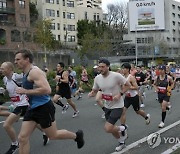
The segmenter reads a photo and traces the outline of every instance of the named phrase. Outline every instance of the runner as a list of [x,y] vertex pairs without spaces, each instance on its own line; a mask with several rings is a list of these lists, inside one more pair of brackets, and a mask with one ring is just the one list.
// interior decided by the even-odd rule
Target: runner
[[100,88],[102,91],[102,98],[105,102],[104,105],[106,122],[104,127],[106,132],[111,134],[117,139],[118,139],[119,144],[116,148],[117,152],[125,147],[125,138],[121,137],[120,139],[121,131],[122,131],[126,130],[124,126],[116,126],[115,124],[120,118],[123,111],[124,103],[122,95],[127,91],[130,86],[130,83],[120,74],[116,72],[109,71],[110,63],[107,59],[101,59],[99,62],[99,70],[101,74],[95,77],[94,84],[92,90],[88,95],[90,97],[94,97]]
[[[57,64],[57,75],[55,79],[57,81],[58,85],[57,93],[55,94],[53,98],[53,102],[59,105],[63,108],[62,113],[65,113],[68,108],[69,108],[69,104],[70,104],[74,111],[74,113],[72,117],[74,118],[78,116],[79,112],[76,108],[76,106],[74,102],[72,101],[71,96],[71,92],[69,84],[69,75],[68,71],[65,71],[64,68],[64,63],[61,62]],[[60,99],[62,98],[65,97],[68,104],[66,105],[63,104]]]
[[[158,100],[161,106],[162,112],[162,119],[159,125],[158,126],[159,128],[163,128],[165,124],[164,124],[166,116],[166,110],[169,110],[168,104],[170,96],[169,94],[171,91],[173,87],[173,82],[172,78],[168,75],[165,74],[166,70],[166,66],[162,65],[159,68],[159,73],[161,73],[157,77],[154,82],[154,86],[155,90],[158,94]],[[171,86],[168,85],[170,84]]]
[[122,65],[123,71],[123,73],[125,77],[129,82],[131,85],[130,89],[125,93],[124,106],[123,115],[122,113],[121,120],[121,124],[125,125],[126,121],[126,112],[128,108],[129,108],[131,104],[132,105],[135,112],[145,118],[145,119],[147,126],[150,122],[150,114],[146,114],[141,108],[140,110],[139,100],[138,91],[138,87],[135,77],[130,74],[131,66],[129,63],[125,63]]
[[30,106],[26,113],[24,117],[19,136],[19,154],[29,154],[30,152],[30,147],[29,140],[31,135],[35,129],[37,124],[40,124],[43,130],[50,139],[58,140],[61,139],[73,139],[77,142],[77,146],[78,148],[82,148],[84,144],[83,134],[83,130],[79,130],[75,133],[65,130],[57,130],[57,128],[55,118],[55,108],[50,98],[49,94],[51,93],[51,89],[46,77],[45,73],[40,69],[32,64],[33,62],[33,56],[31,52],[27,50],[20,50],[22,51],[18,51],[15,55],[15,63],[18,67],[19,69],[23,70],[24,74],[23,83],[23,87],[18,87],[16,90],[17,93],[23,95],[21,94],[25,94],[27,95],[29,100]]
[[[9,116],[8,114],[7,107],[4,107],[1,109],[5,110],[6,114],[3,116],[8,116],[4,124],[3,126],[5,129],[12,142],[12,143],[9,150],[5,153],[7,154],[11,154],[16,152],[16,151],[19,147],[17,139],[15,129],[14,131],[13,125],[18,119],[19,121],[20,116],[24,116],[29,105],[28,100],[26,95],[20,95],[15,92],[16,88],[21,87],[22,83],[23,74],[18,74],[13,72],[14,70],[13,64],[10,62],[5,62],[1,65],[1,69],[4,76],[3,81],[10,98],[13,103],[13,104],[8,107],[9,111]],[[48,141],[47,135],[43,134],[44,143],[42,144],[46,145]],[[42,129],[40,128],[39,128],[40,130]]]

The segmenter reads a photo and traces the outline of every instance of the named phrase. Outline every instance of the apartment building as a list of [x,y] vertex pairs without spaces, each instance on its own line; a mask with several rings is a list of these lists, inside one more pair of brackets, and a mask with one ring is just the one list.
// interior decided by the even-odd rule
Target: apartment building
[[128,27],[128,34],[124,36],[124,40],[128,40],[131,41],[132,48],[134,48],[133,57],[131,52],[131,59],[138,59],[138,61],[144,62],[149,65],[152,63],[156,64],[160,62],[167,61],[179,61],[180,53],[180,2],[173,0],[157,0],[159,1],[153,0],[130,0],[128,3],[129,16]]
[[[18,51],[16,50],[21,49],[25,47],[29,49],[33,50],[37,49],[37,45],[32,42],[33,38],[33,33],[31,29],[30,28],[30,24],[29,5],[29,0],[0,0],[0,51]],[[6,53],[3,54],[7,54],[7,52]]]
[[77,30],[76,32],[77,26],[77,22],[78,20],[76,12],[77,8],[77,5],[76,0],[35,0],[31,0],[32,3],[33,1],[36,5],[37,9],[39,13],[40,18],[45,19],[50,19],[52,22],[51,29],[54,36],[56,40],[58,40],[65,45],[70,46],[75,46],[77,43]]

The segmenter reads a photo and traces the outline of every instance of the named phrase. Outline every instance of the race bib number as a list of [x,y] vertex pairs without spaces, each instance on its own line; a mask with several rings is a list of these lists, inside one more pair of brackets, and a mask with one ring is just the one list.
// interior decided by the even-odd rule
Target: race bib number
[[102,94],[102,99],[106,100],[107,101],[113,101],[113,99],[112,94]]
[[15,97],[11,97],[11,101],[14,102],[19,102],[20,101],[20,97],[18,96],[13,96]]
[[136,77],[136,80],[139,81],[140,81],[141,77]]
[[161,93],[165,94],[167,91],[166,87],[158,87],[159,93]]

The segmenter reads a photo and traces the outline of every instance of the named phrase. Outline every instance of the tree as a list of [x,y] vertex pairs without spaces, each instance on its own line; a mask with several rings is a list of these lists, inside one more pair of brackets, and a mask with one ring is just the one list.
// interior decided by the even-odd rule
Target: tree
[[32,2],[29,3],[30,15],[30,22],[32,26],[38,19],[38,15],[39,17],[38,11],[36,7],[36,4]]
[[42,45],[43,48],[45,53],[44,61],[46,65],[47,59],[46,54],[48,53],[46,53],[48,48],[48,50],[54,49],[53,48],[53,46],[55,42],[56,42],[54,37],[53,36],[51,29],[51,20],[44,19],[42,20],[37,22],[36,25],[36,33],[35,42],[36,42]]

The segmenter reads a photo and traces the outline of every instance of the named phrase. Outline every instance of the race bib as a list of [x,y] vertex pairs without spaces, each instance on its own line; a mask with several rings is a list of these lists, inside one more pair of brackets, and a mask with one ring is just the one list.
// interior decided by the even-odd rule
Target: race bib
[[128,91],[125,95],[127,97],[131,97],[131,95]]
[[136,77],[136,80],[139,81],[140,81],[141,77]]
[[13,96],[15,97],[11,97],[11,101],[14,102],[19,102],[20,101],[20,97],[18,96]]
[[103,99],[107,101],[113,101],[113,99],[112,94],[104,94],[103,92],[102,96],[102,100]]
[[158,87],[159,93],[161,93],[165,94],[167,91],[166,87]]

